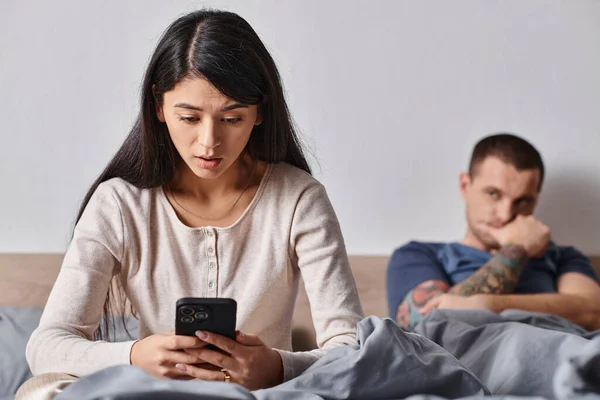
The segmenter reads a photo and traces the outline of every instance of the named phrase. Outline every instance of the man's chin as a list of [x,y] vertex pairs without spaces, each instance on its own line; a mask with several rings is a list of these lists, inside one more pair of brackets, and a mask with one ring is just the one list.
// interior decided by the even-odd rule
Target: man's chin
[[490,252],[494,252],[498,251],[501,247],[499,243],[493,238],[487,235],[480,232],[478,232],[474,231],[476,237],[486,250]]

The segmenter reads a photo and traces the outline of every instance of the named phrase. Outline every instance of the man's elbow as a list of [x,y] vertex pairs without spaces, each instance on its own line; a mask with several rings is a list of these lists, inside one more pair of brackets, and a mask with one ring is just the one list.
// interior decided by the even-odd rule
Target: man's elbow
[[580,324],[582,327],[590,331],[600,330],[600,295],[591,295],[579,294],[574,296],[578,297],[580,302],[577,307],[579,311],[581,323]]
[[593,331],[600,330],[600,299],[594,299],[589,303],[591,307],[587,313],[587,326],[583,326],[588,330]]
[[410,327],[410,312],[408,303],[405,299],[397,308],[395,316],[396,321],[401,327],[408,328]]
[[422,317],[420,313],[418,308],[414,307],[410,301],[405,300],[398,306],[396,316],[396,321],[398,325],[406,329],[411,330],[415,327]]

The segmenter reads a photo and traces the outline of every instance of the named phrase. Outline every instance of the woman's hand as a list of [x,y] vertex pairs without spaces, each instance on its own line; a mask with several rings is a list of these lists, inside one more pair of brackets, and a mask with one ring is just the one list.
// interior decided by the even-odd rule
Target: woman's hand
[[219,368],[219,370],[212,370],[192,365],[188,362],[183,362],[177,365],[179,369],[195,379],[214,381],[225,381],[226,376],[230,376],[230,381],[241,385],[250,390],[257,390],[275,386],[283,382],[283,369],[281,357],[277,351],[269,348],[255,335],[245,334],[238,332],[235,341],[223,336],[208,332],[197,332],[197,336],[204,343],[213,345],[223,352],[206,348],[189,348],[185,350],[188,355]]
[[205,345],[203,341],[196,337],[186,336],[176,336],[172,330],[165,333],[152,335],[136,342],[132,347],[130,355],[131,364],[139,367],[143,369],[151,375],[160,378],[184,379],[189,376],[176,368],[176,364],[196,364],[202,362],[198,358],[184,351],[190,349],[199,348]]

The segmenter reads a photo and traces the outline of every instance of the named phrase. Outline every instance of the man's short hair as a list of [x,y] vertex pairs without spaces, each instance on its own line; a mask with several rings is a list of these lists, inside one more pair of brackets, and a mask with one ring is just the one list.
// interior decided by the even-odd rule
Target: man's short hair
[[495,156],[504,162],[514,166],[518,171],[533,169],[538,169],[540,172],[540,180],[538,190],[541,190],[545,170],[542,158],[537,149],[530,143],[521,137],[508,133],[498,133],[483,138],[476,144],[473,150],[469,166],[469,174],[472,178],[476,175],[478,166],[487,158],[491,156]]

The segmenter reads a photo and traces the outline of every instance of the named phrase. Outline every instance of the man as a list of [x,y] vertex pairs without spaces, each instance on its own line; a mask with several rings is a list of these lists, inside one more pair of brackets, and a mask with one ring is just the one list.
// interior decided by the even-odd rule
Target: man
[[435,308],[460,309],[487,309],[498,313],[506,309],[515,309],[554,314],[590,330],[600,329],[600,285],[589,260],[574,248],[557,246],[552,242],[550,229],[533,216],[544,180],[544,165],[539,152],[526,140],[510,134],[496,134],[483,139],[474,146],[468,173],[461,173],[459,180],[460,191],[465,202],[468,229],[461,242],[447,243],[426,243],[413,241],[396,250],[390,260],[387,273],[387,293],[390,316],[404,327],[411,328],[428,312]]

